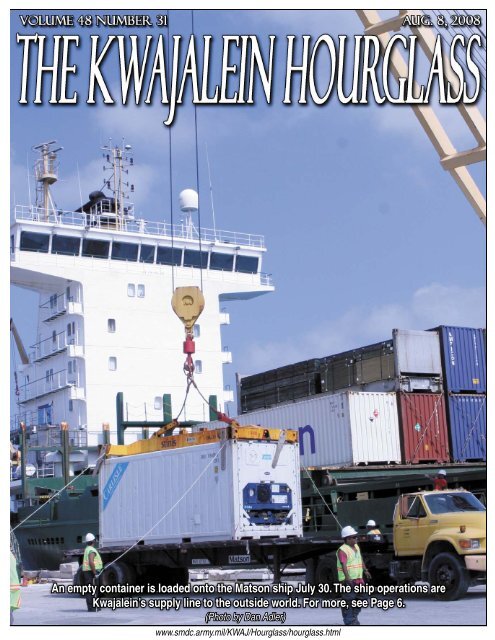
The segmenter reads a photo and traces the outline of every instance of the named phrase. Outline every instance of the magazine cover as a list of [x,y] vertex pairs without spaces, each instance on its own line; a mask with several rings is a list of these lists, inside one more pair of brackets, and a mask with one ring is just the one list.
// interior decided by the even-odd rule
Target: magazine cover
[[127,637],[165,635],[339,636],[344,626],[370,626],[390,635],[396,627],[447,626],[462,634],[466,627],[486,627],[487,360],[486,307],[486,199],[487,9],[207,9],[137,8],[10,8],[10,625],[45,627],[58,638],[70,627],[115,626]]

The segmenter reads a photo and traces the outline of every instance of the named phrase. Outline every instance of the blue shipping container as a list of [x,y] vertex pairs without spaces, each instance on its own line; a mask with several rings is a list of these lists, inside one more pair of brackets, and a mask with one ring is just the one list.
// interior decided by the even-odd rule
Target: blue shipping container
[[485,394],[487,390],[486,383],[486,359],[483,333],[483,329],[446,326],[442,326],[435,329],[439,333],[441,346],[444,373],[445,389],[447,393],[480,393]]
[[451,454],[454,462],[464,462],[468,460],[481,460],[486,461],[486,426],[487,420],[486,395],[478,394],[471,395],[463,394],[448,394],[448,409],[451,445]]

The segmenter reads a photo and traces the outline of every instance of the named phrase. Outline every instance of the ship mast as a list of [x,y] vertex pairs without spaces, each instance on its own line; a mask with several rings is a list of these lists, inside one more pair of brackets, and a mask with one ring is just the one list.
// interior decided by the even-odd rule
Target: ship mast
[[105,171],[113,172],[109,179],[105,179],[105,185],[112,192],[114,201],[113,206],[117,229],[122,228],[123,224],[124,216],[129,217],[129,213],[124,206],[124,201],[129,198],[129,193],[123,189],[130,189],[130,192],[134,192],[134,186],[122,178],[129,173],[129,167],[134,165],[131,155],[132,147],[128,144],[122,147],[112,146],[109,142],[109,145],[102,147],[104,157],[109,166],[104,166]]
[[57,152],[63,149],[63,147],[51,148],[57,141],[50,141],[34,146],[33,150],[38,151],[40,156],[35,163],[36,197],[36,207],[43,209],[45,222],[49,219],[51,212],[55,213],[56,207],[51,194],[50,186],[58,180],[58,171]]

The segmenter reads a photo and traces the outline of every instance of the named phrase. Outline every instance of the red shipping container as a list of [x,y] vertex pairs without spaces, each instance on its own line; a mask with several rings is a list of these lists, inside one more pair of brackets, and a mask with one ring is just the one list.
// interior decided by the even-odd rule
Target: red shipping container
[[398,401],[400,420],[400,428],[403,458],[406,463],[435,462],[448,462],[450,458],[448,439],[448,431],[444,395],[440,394],[398,392]]

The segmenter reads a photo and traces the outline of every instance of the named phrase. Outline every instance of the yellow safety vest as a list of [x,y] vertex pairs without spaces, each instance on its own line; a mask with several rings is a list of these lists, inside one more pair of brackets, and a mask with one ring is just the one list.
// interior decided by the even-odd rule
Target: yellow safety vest
[[100,555],[96,549],[92,545],[88,545],[85,549],[84,554],[82,568],[83,571],[91,571],[91,567],[89,563],[89,555],[95,553],[94,564],[96,570],[101,570],[103,566],[102,560]]
[[21,598],[20,589],[21,587],[17,571],[17,566],[16,558],[11,551],[10,562],[10,606],[11,610],[18,609],[20,606]]
[[381,533],[379,529],[377,528],[375,529],[371,529],[373,530],[368,531],[368,535],[381,535]]
[[340,561],[338,552],[343,551],[347,557],[347,562],[346,564],[349,576],[351,580],[362,578],[363,572],[363,567],[361,554],[359,546],[356,544],[354,548],[344,543],[337,551],[337,561],[338,577],[339,581],[344,581],[346,578]]

